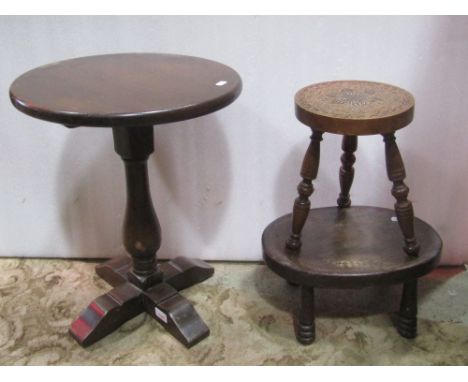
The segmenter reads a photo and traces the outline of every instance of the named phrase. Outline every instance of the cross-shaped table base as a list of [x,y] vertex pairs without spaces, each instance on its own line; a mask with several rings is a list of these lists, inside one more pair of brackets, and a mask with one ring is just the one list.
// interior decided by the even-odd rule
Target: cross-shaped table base
[[141,289],[129,281],[128,273],[132,266],[131,256],[123,255],[96,266],[96,273],[107,282],[114,287],[111,291],[96,298],[80,315],[71,325],[70,334],[80,345],[85,347],[91,345],[115,330],[127,321],[141,313],[146,311],[170,332],[175,337],[187,347],[191,347],[209,335],[209,329],[193,307],[191,303],[177,292],[203,281],[214,275],[214,269],[203,261],[181,257],[159,264],[159,269],[163,274],[163,280],[145,290]]

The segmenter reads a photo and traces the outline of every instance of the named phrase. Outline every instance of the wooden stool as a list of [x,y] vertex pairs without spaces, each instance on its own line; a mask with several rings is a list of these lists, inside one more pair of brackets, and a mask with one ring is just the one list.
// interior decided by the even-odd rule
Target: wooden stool
[[111,291],[95,299],[71,325],[70,333],[81,346],[91,345],[145,310],[188,348],[209,335],[209,330],[192,305],[177,292],[212,276],[214,269],[200,260],[180,257],[158,265],[156,254],[161,242],[160,226],[152,204],[149,188],[147,160],[153,149],[153,125],[190,119],[213,112],[230,104],[240,95],[242,84],[239,75],[229,67],[209,60],[188,56],[157,54],[117,54],[79,58],[60,62],[35,69],[22,75],[10,87],[10,97],[15,107],[33,117],[74,127],[83,126],[112,128],[115,150],[125,163],[127,189],[127,203],[123,229],[123,244],[131,256],[120,256],[96,267],[96,273],[114,287]]
[[[412,121],[414,109],[414,99],[410,93],[397,87],[380,83],[361,81],[335,81],[312,85],[302,89],[295,95],[295,109],[297,119],[312,129],[311,141],[304,158],[301,170],[302,181],[298,185],[299,195],[294,204],[293,213],[282,217],[271,223],[263,233],[262,242],[266,264],[275,272],[293,284],[301,285],[301,307],[296,320],[296,335],[299,342],[309,344],[315,340],[314,309],[314,287],[344,288],[404,282],[403,294],[397,327],[400,334],[408,338],[415,338],[417,328],[417,278],[429,272],[437,266],[440,256],[442,244],[440,237],[429,225],[414,217],[412,203],[407,199],[410,188],[404,183],[405,175],[404,165],[393,132],[406,126]],[[393,182],[392,194],[396,200],[394,211],[382,208],[361,206],[351,208],[350,191],[354,175],[355,152],[357,148],[357,135],[383,134],[388,179]],[[317,176],[320,156],[320,143],[324,132],[343,135],[341,163],[339,174],[341,191],[337,200],[338,207],[311,209],[309,198],[314,190],[312,182]]]

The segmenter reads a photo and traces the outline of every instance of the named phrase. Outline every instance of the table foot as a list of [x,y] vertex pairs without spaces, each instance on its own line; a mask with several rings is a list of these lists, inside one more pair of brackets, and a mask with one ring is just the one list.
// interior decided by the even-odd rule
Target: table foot
[[117,257],[97,266],[96,273],[114,287],[111,291],[95,299],[80,315],[72,324],[70,330],[71,336],[83,347],[91,345],[115,330],[128,320],[145,311],[160,323],[171,334],[187,347],[191,347],[209,335],[209,329],[188,300],[178,294],[178,291],[203,281],[212,276],[215,271],[212,267],[200,260],[179,257],[171,261],[159,264],[159,269],[163,274],[163,281],[144,290],[130,282],[128,274],[131,269],[132,261],[130,257],[125,255]]
[[115,330],[127,321],[141,313],[144,309],[140,297],[140,290],[131,284],[127,283],[119,286],[113,289],[109,292],[100,296],[93,301],[89,305],[72,324],[69,330],[70,335],[82,346],[86,347],[98,341]]
[[126,255],[122,255],[113,258],[103,263],[96,265],[95,269],[96,273],[100,277],[112,286],[116,286],[128,282],[127,274],[132,268],[132,260],[130,256]]
[[160,263],[160,268],[164,275],[164,281],[172,286],[177,290],[181,290],[204,281],[209,278],[214,274],[214,268],[199,259],[194,259],[183,257],[178,257],[170,261],[164,263]]
[[149,291],[144,293],[144,298],[145,310],[154,318],[170,333],[187,347],[191,347],[209,335],[209,329],[188,300],[179,294],[173,287],[166,283],[162,283]]

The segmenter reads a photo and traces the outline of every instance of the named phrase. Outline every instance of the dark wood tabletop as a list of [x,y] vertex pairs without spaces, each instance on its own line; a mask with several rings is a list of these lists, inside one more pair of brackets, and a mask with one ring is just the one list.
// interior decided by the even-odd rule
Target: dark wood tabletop
[[91,126],[106,127],[152,125],[190,119],[219,110],[234,101],[241,92],[242,82],[238,73],[229,67],[217,62],[201,58],[180,55],[147,53],[127,53],[84,57],[62,61],[37,68],[22,75],[14,81],[10,88],[10,97],[15,107],[33,117],[72,126]]
[[346,135],[362,135],[391,133],[406,126],[413,120],[415,99],[408,91],[389,84],[366,81],[331,81],[311,85],[299,90],[295,96],[295,104],[296,116],[301,122],[319,131]]

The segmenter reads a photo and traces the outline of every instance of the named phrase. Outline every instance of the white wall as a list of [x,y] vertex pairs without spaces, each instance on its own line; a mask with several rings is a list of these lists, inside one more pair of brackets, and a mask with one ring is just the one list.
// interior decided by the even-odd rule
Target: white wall
[[[24,116],[10,106],[8,88],[12,81],[26,70],[54,61],[85,55],[139,51],[188,54],[217,60],[235,68],[244,80],[244,92],[236,102],[220,112],[191,121],[160,126],[155,128],[155,153],[149,162],[152,192],[163,231],[163,244],[158,256],[165,258],[181,255],[221,260],[261,260],[260,236],[265,226],[275,218],[291,210],[301,161],[308,143],[309,129],[294,119],[293,94],[306,84],[335,79],[362,79],[386,82],[406,88],[416,96],[416,121],[396,135],[409,173],[407,180],[417,216],[431,223],[440,233],[444,241],[444,263],[468,262],[468,215],[466,199],[468,191],[468,17],[161,17],[0,17],[0,188],[0,256],[105,257],[123,252],[120,236],[125,200],[123,167],[113,149],[110,129],[70,129]],[[392,207],[391,186],[385,174],[383,144],[379,136],[360,138],[352,194],[353,203]],[[325,135],[322,147],[322,160],[312,204],[316,207],[334,204],[338,191],[337,177],[340,153],[340,136]]]

